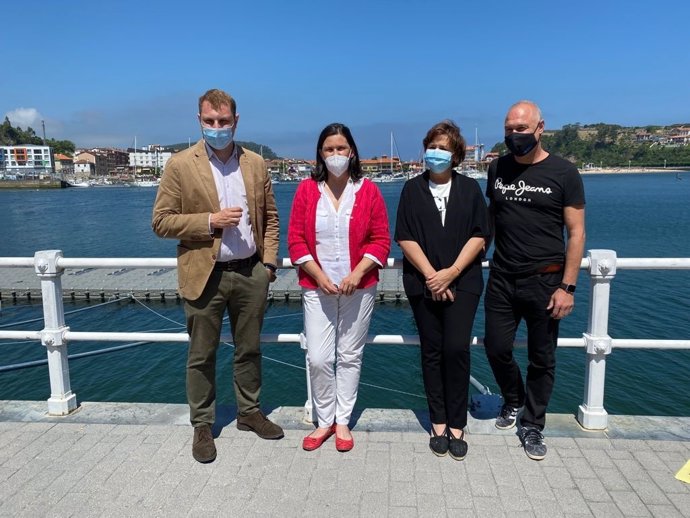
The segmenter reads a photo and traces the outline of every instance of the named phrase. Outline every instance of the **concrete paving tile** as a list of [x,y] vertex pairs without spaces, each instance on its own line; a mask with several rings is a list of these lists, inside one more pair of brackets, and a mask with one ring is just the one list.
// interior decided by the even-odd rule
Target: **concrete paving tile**
[[475,496],[473,499],[473,510],[474,516],[479,517],[493,518],[509,516],[509,510],[500,507],[500,499],[484,496]]
[[611,449],[604,451],[608,456],[615,461],[616,460],[634,460],[634,458],[631,451],[627,450],[619,449]]
[[386,499],[382,499],[380,493],[364,492],[360,498],[359,517],[373,517],[388,516],[388,503]]
[[389,516],[398,518],[416,518],[420,516],[416,507],[409,507],[391,506],[389,509]]
[[541,500],[556,500],[556,497],[552,489],[543,475],[538,476],[521,476],[522,481],[525,493],[530,497],[531,501],[533,497]]
[[537,517],[550,518],[563,517],[564,513],[558,502],[554,499],[552,500],[540,498],[534,498],[530,497],[530,501],[535,516]]
[[635,492],[642,502],[648,505],[651,504],[668,505],[670,502],[661,489],[652,481],[629,480],[629,482]]
[[607,490],[599,479],[589,479],[591,478],[580,479],[576,478],[575,481],[577,488],[587,502],[611,502],[611,498]]
[[445,506],[445,501],[442,495],[424,494],[417,494],[417,507],[419,515],[423,515],[425,517],[441,517],[445,518],[447,516]]
[[418,495],[436,495],[438,500],[445,489],[445,487],[439,478],[430,476],[426,473],[418,473],[414,478],[413,484]]
[[617,468],[610,469],[606,468],[601,468],[596,470],[597,476],[604,486],[607,491],[630,491],[631,487],[629,483]]
[[690,441],[651,441],[647,441],[648,448],[654,451],[660,452],[663,451],[669,451],[686,452],[690,451]]
[[[392,482],[389,472],[383,472],[369,471],[364,473],[363,474],[363,480],[365,489],[370,492],[389,492]],[[407,482],[405,481],[397,481],[400,482]]]
[[508,510],[512,513],[514,512],[518,512],[522,515],[523,512],[532,512],[532,506],[530,500],[522,488],[518,488],[503,486],[499,486],[498,490],[503,509]]
[[596,478],[596,473],[591,467],[587,460],[583,457],[577,458],[576,457],[572,458],[566,459],[564,463],[566,468],[570,474],[574,478]]
[[589,507],[593,515],[597,518],[625,518],[624,516],[618,508],[615,503],[611,502],[603,503],[605,502],[588,502]]
[[648,474],[655,483],[665,494],[672,493],[690,493],[690,484],[687,484],[675,478],[675,472],[649,471]]
[[583,511],[589,512],[584,498],[578,489],[568,488],[554,488],[554,494],[564,514],[577,512],[581,510]]
[[498,488],[494,480],[492,475],[476,474],[469,473],[469,484],[472,496],[476,499],[478,497],[498,497]]
[[559,488],[576,488],[575,484],[571,475],[567,468],[563,467],[554,467],[544,466],[543,468],[544,476],[548,482],[549,486],[554,489]]
[[672,505],[649,505],[648,508],[653,517],[658,518],[681,518],[684,516]]
[[690,516],[690,494],[688,493],[681,494],[677,493],[668,493],[667,496],[677,509],[685,516]]
[[465,485],[446,485],[443,494],[445,500],[446,506],[449,510],[458,509],[471,509],[473,506],[473,498],[469,486]]
[[626,517],[631,516],[652,516],[645,505],[633,491],[611,491],[610,494],[617,506]]
[[641,464],[634,460],[618,459],[614,459],[614,462],[621,473],[627,481],[636,480],[640,480],[645,481],[649,480],[649,477]]
[[389,487],[389,503],[391,506],[404,507],[416,507],[417,504],[416,499],[416,489],[414,483],[391,481]]
[[603,468],[610,469],[615,468],[613,461],[607,454],[595,449],[585,449],[581,449],[583,456],[593,469],[599,468]]

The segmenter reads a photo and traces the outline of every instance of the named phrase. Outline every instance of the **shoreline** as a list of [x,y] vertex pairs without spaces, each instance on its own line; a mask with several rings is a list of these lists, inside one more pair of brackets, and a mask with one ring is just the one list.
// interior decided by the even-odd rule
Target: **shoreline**
[[675,168],[651,167],[640,167],[632,169],[627,167],[606,167],[602,168],[594,168],[578,169],[581,175],[612,174],[635,174],[658,173],[666,173],[670,174],[687,173],[689,169]]

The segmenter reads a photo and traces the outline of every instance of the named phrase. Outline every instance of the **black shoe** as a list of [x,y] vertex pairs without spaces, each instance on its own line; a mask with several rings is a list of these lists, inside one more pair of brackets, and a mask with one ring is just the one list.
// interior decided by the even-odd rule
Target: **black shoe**
[[516,424],[517,416],[521,408],[513,407],[507,404],[503,404],[499,414],[496,418],[495,427],[501,430],[507,430],[513,428]]
[[449,447],[448,431],[447,427],[441,435],[437,435],[432,424],[431,431],[431,436],[429,442],[430,448],[434,454],[440,457],[444,456],[448,453]]
[[448,450],[451,457],[455,460],[459,461],[463,460],[466,456],[468,451],[468,445],[464,438],[464,430],[459,438],[454,437],[452,432],[447,428],[448,432],[449,445]]
[[540,430],[534,427],[525,427],[520,429],[519,436],[526,454],[530,458],[534,460],[541,460],[545,458],[547,450],[547,446],[543,443],[544,438]]

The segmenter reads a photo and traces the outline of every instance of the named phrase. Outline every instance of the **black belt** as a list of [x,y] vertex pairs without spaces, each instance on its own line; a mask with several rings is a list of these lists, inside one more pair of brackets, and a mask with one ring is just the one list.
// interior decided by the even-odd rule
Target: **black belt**
[[258,261],[258,256],[259,255],[255,254],[248,258],[232,260],[224,262],[216,262],[214,266],[214,270],[230,271],[234,271],[254,266]]

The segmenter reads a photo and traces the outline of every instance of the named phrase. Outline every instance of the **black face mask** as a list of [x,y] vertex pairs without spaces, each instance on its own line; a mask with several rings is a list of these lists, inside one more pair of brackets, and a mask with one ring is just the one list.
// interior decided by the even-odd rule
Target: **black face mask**
[[509,150],[516,156],[521,157],[526,155],[532,151],[536,146],[538,142],[535,136],[536,130],[532,133],[513,133],[505,137],[504,141]]

